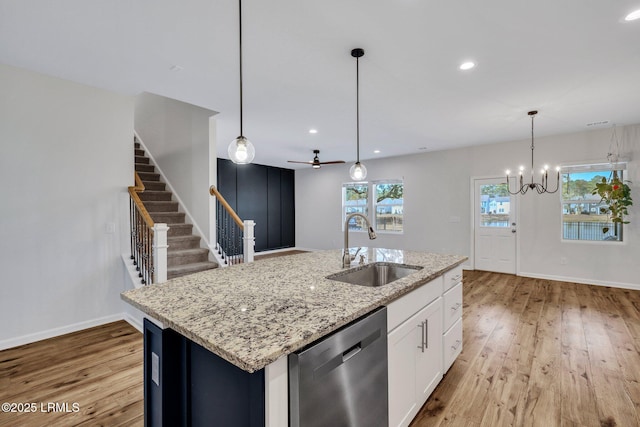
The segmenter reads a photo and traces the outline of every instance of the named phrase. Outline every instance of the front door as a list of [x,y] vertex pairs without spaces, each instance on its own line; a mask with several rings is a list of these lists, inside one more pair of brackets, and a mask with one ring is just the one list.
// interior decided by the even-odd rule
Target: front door
[[489,271],[516,274],[516,209],[517,197],[509,194],[507,185],[504,178],[474,179],[474,245],[475,269]]

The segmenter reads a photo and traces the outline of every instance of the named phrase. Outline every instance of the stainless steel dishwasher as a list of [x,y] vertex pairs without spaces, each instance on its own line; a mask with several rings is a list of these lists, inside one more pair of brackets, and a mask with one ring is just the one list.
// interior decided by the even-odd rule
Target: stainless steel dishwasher
[[365,427],[388,426],[387,314],[386,307],[382,307],[340,329],[332,334],[289,356],[289,427]]

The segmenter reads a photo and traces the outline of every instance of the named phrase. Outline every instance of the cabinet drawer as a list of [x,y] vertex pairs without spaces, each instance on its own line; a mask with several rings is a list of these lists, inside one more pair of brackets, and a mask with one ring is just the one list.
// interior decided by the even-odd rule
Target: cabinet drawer
[[444,320],[443,324],[445,332],[447,330],[461,317],[463,308],[462,309],[463,300],[462,283],[459,283],[447,291],[444,295],[444,314],[443,312]]
[[463,330],[462,325],[462,319],[460,319],[443,335],[443,354],[444,368],[443,372],[447,371],[461,352],[462,350],[462,334]]
[[449,271],[444,274],[444,289],[445,291],[462,282],[463,273],[462,272],[462,266],[460,265]]
[[443,289],[443,277],[441,276],[390,303],[387,307],[387,332],[391,331],[431,302],[442,295]]

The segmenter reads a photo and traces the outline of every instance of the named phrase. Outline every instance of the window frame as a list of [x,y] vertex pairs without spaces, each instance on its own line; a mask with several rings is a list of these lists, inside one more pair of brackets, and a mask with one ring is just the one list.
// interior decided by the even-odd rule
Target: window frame
[[[581,204],[588,205],[589,212],[593,211],[590,205],[593,205],[600,205],[599,199],[577,199],[565,198],[565,185],[564,176],[579,173],[598,173],[609,178],[614,170],[618,172],[622,180],[625,180],[627,166],[626,162],[614,163],[594,163],[562,166],[560,171],[561,177],[559,196],[560,207],[559,211],[560,215],[560,237],[562,243],[579,244],[612,245],[624,245],[628,243],[628,234],[624,230],[624,224],[620,224],[620,231],[621,235],[619,240],[571,239],[565,237],[565,205],[576,204]],[[594,207],[599,210],[599,206]]]
[[[356,209],[364,208],[364,215],[369,217],[368,213],[370,202],[370,196],[371,192],[369,183],[365,181],[360,181],[356,182],[347,182],[342,184],[341,195],[341,204],[342,208],[341,219],[341,228],[344,233],[345,223],[348,214],[347,209],[351,207],[346,205],[346,192],[348,187],[361,186],[366,186],[367,190],[367,194],[364,205],[359,203],[354,204],[353,208]],[[350,229],[350,231],[355,232],[363,232],[367,231],[361,227],[358,229]],[[353,211],[348,213],[349,214],[355,212]]]
[[[367,187],[367,192],[366,203],[364,209],[364,213],[367,217],[376,233],[381,234],[400,235],[404,234],[404,181],[401,179],[383,179],[385,180],[365,181],[357,181],[345,182],[342,184],[341,201],[341,207],[342,211],[341,218],[341,229],[344,233],[348,207],[346,204],[346,189],[351,186],[362,185]],[[378,206],[376,193],[378,185],[385,185],[388,184],[401,184],[403,187],[403,194],[402,203],[398,204],[392,204],[392,206],[402,206],[402,230],[398,231],[392,230],[378,229],[377,224],[377,208]],[[349,232],[363,232],[368,231],[361,227],[358,229],[350,229]],[[363,205],[355,205],[356,208]],[[390,206],[388,203],[383,206]]]

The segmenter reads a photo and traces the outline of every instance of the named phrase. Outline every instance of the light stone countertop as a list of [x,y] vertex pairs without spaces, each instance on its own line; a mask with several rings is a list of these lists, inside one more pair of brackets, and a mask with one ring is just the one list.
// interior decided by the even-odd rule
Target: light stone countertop
[[247,372],[255,372],[281,357],[294,352],[371,311],[396,299],[467,260],[465,256],[373,248],[363,248],[360,253],[366,254],[367,262],[386,261],[424,267],[406,277],[377,288],[354,285],[326,279],[326,276],[345,270],[341,268],[341,250],[320,251],[266,259],[251,263],[205,271],[157,284],[123,292],[122,299],[181,334]]

